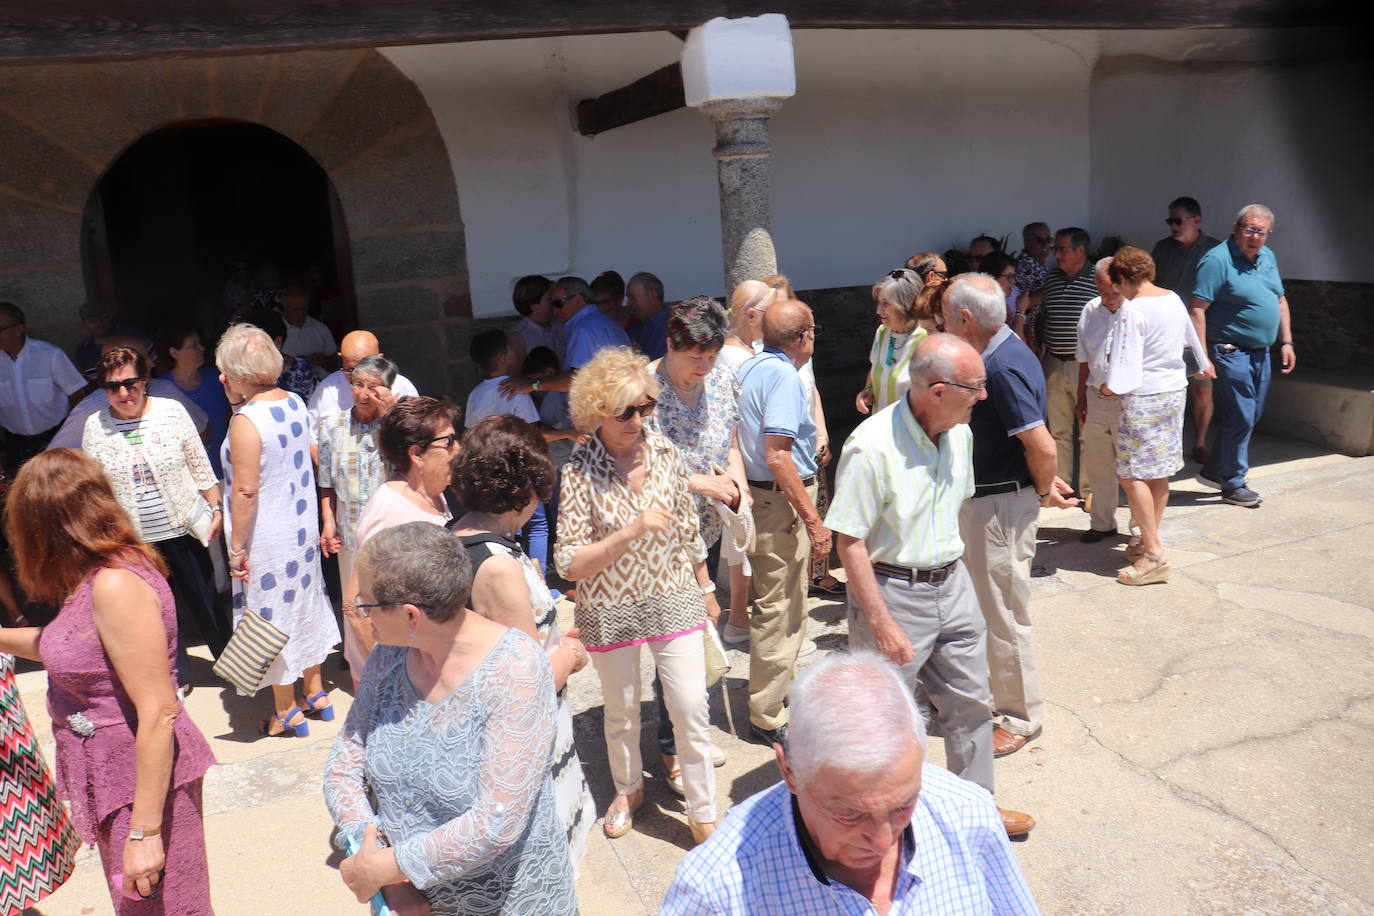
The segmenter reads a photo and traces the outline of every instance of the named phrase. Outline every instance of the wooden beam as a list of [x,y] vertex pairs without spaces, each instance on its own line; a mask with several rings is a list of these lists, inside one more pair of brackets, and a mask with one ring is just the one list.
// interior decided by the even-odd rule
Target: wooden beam
[[680,62],[675,62],[625,86],[592,99],[580,101],[576,108],[578,130],[585,136],[591,136],[684,107],[685,99]]
[[717,16],[738,17],[776,11],[787,15],[794,28],[926,28],[1096,29],[1358,26],[1368,22],[1368,4],[1351,5],[1333,0],[1031,0],[655,0],[637,5],[604,0],[329,0],[0,0],[0,60],[57,61],[201,56],[638,31],[685,31]]

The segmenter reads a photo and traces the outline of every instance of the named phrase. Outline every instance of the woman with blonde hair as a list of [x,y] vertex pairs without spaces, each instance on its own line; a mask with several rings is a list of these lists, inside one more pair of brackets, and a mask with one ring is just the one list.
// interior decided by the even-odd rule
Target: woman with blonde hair
[[563,577],[578,583],[574,620],[600,678],[605,704],[604,732],[616,795],[602,825],[607,836],[617,839],[631,830],[634,811],[644,802],[640,751],[640,648],[647,645],[657,669],[674,730],[693,839],[702,843],[714,829],[716,820],[715,777],[712,765],[702,628],[718,616],[695,504],[686,484],[686,468],[678,451],[667,438],[644,423],[656,405],[661,387],[646,358],[625,347],[604,348],[578,372],[570,392],[572,419],[577,428],[590,434],[574,451],[564,469],[555,563]]
[[1127,548],[1133,563],[1118,571],[1117,581],[1126,586],[1167,582],[1171,572],[1159,529],[1169,496],[1168,478],[1182,468],[1182,423],[1188,385],[1183,354],[1184,347],[1192,349],[1202,367],[1198,377],[1209,378],[1216,376],[1184,304],[1175,293],[1154,285],[1155,265],[1149,253],[1126,245],[1113,257],[1107,270],[1114,288],[1126,300],[1119,311],[1112,333],[1107,380],[1101,387],[1100,396],[1122,398],[1122,412],[1116,440],[1116,471],[1141,534]]
[[53,725],[59,791],[81,838],[98,847],[103,872],[110,876],[114,912],[122,916],[169,913],[204,916],[212,913],[202,817],[202,778],[214,759],[207,742],[185,711],[175,691],[176,610],[162,557],[140,538],[99,464],[74,449],[53,449],[24,464],[9,495],[5,521],[21,585],[31,600],[61,606],[48,626],[0,630],[0,650],[44,663],[48,677],[47,706]]
[[862,414],[878,411],[904,397],[910,386],[909,364],[916,347],[928,332],[918,324],[917,299],[924,285],[918,274],[909,268],[892,271],[873,286],[871,292],[876,305],[875,310],[880,322],[869,354],[870,368],[865,387],[855,398],[856,409]]
[[[307,714],[329,721],[334,715],[323,686],[320,666],[341,638],[320,570],[319,527],[306,405],[300,396],[277,387],[283,356],[265,332],[253,325],[235,324],[223,334],[216,351],[216,361],[233,414],[223,452],[229,508],[226,520],[229,566],[233,580],[233,608],[235,628],[249,609],[290,637],[259,685],[272,687],[275,714],[261,724],[263,736],[308,736]],[[303,682],[303,697],[296,697],[296,682]]]

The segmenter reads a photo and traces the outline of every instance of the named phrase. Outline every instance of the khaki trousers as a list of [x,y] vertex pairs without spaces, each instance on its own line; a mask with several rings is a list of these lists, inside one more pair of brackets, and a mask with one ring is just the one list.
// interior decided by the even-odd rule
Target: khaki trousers
[[1087,394],[1087,418],[1083,430],[1082,471],[1093,497],[1090,528],[1099,531],[1110,531],[1116,528],[1116,512],[1119,506],[1119,482],[1115,471],[1116,451],[1115,442],[1121,417],[1122,407],[1120,398],[1103,398],[1090,389]]
[[971,498],[964,504],[959,521],[965,548],[964,558],[987,625],[987,658],[995,724],[1014,734],[1028,736],[1040,729],[1043,715],[1043,695],[1033,641],[1029,611],[1030,593],[1030,564],[1035,552],[1039,503],[1032,485],[1018,491]]
[[[804,639],[810,546],[810,539],[801,518],[784,493],[751,487],[756,535],[749,557],[753,572],[751,583],[749,707],[751,724],[770,731],[788,722],[783,704],[795,673],[797,656]],[[808,497],[815,499],[815,486],[807,488]]]
[[1047,390],[1047,413],[1046,422],[1056,445],[1057,475],[1077,492],[1084,494],[1090,491],[1082,488],[1088,484],[1074,479],[1073,470],[1076,443],[1081,450],[1084,430],[1080,429],[1077,444],[1074,435],[1076,419],[1077,389],[1079,362],[1072,360],[1065,360],[1046,354],[1042,360]]

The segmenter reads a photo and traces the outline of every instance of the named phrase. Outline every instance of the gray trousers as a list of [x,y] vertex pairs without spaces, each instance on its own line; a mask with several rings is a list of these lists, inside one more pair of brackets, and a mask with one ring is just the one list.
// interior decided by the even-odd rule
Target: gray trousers
[[[922,686],[936,712],[944,738],[948,770],[993,792],[992,704],[985,647],[985,623],[969,573],[961,560],[950,577],[938,585],[908,582],[877,575],[878,588],[891,616],[908,637],[915,657],[899,671],[914,693]],[[852,646],[874,648],[874,639],[867,620],[850,592],[848,603],[849,636]]]

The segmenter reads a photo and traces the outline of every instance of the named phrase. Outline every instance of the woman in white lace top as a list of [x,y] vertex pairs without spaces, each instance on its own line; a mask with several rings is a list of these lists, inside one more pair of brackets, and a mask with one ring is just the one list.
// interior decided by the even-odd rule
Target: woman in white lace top
[[562,916],[577,911],[566,837],[556,812],[551,767],[557,714],[552,675],[542,647],[527,635],[465,610],[473,576],[464,545],[440,526],[411,521],[379,532],[362,547],[355,566],[360,590],[356,611],[370,619],[378,644],[369,660],[358,695],[324,770],[324,790],[342,848],[355,841],[359,850],[340,864],[340,875],[361,903],[381,890],[389,906],[401,913],[428,912],[438,916],[481,913]]
[[[85,420],[81,449],[100,464],[109,479],[117,501],[128,514],[141,539],[155,547],[167,563],[179,616],[199,632],[216,658],[222,652],[232,632],[225,614],[221,614],[213,584],[213,571],[208,551],[190,532],[190,520],[199,512],[210,512],[209,541],[218,535],[223,518],[217,479],[203,443],[185,408],[173,399],[147,396],[149,373],[145,357],[131,348],[115,348],[103,355],[95,368],[109,403]],[[178,681],[182,685],[190,684],[190,670],[182,634],[185,626],[178,628]]]

